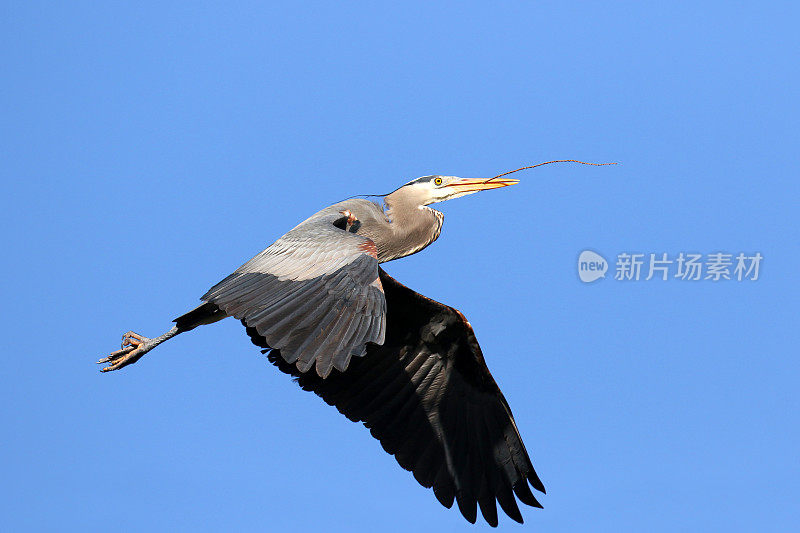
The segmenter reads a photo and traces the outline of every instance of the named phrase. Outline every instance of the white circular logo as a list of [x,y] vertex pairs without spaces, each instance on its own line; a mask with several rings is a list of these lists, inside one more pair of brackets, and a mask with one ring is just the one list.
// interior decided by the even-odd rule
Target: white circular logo
[[589,283],[605,277],[605,274],[608,269],[608,262],[600,255],[590,250],[586,250],[580,253],[578,260],[578,273],[579,277],[582,282]]

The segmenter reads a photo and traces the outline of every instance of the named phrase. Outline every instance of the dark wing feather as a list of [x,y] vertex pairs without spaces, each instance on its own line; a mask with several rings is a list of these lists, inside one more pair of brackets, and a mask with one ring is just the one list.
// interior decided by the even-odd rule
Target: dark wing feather
[[314,366],[318,375],[324,377],[334,368],[344,372],[353,356],[364,356],[367,342],[381,344],[385,338],[385,300],[378,276],[378,263],[373,241],[346,229],[341,211],[345,206],[337,204],[318,213],[299,225],[209,290],[202,299],[252,327],[272,346],[279,350],[286,362],[296,365],[297,370],[304,373]]
[[419,483],[432,488],[438,500],[448,508],[456,501],[463,516],[471,522],[475,522],[478,506],[489,525],[497,526],[497,501],[509,517],[521,523],[522,519],[514,494],[525,504],[541,508],[527,484],[544,493],[544,488],[534,470],[507,403],[487,367],[471,327],[460,312],[418,294],[399,283],[379,269],[388,307],[386,337],[383,345],[367,345],[367,356],[352,361],[346,372],[332,372],[325,380],[314,374],[303,374],[284,360],[253,327],[246,328],[253,342],[269,352],[269,360],[285,373],[293,375],[304,390],[313,391],[351,420],[363,422],[387,452],[394,455],[401,466],[412,472]]

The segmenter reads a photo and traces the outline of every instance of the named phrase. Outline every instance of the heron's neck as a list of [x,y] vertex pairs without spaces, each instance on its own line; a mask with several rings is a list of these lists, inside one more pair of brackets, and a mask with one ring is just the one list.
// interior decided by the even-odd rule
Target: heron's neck
[[415,205],[415,203],[393,198],[389,194],[385,199],[385,212],[388,219],[390,228],[389,237],[382,243],[378,243],[378,256],[380,263],[406,256],[420,251],[436,240],[440,235],[443,223],[443,214],[426,206]]

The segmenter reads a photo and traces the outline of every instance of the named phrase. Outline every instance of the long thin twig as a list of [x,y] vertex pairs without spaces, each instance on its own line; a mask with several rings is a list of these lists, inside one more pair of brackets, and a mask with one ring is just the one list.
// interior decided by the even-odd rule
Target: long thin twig
[[615,165],[618,163],[589,163],[581,161],[575,160],[555,160],[528,166],[522,167],[515,170],[509,171],[498,175],[493,177],[486,180],[486,182],[523,170],[530,169],[549,164],[554,163],[564,163],[569,162],[595,166]]

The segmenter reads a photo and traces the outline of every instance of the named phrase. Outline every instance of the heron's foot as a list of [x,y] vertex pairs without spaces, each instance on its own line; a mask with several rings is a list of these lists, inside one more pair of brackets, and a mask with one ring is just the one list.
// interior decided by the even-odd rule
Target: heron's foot
[[96,362],[102,364],[108,363],[108,366],[101,369],[101,372],[106,372],[116,370],[137,362],[140,358],[154,347],[151,339],[142,336],[132,331],[123,334],[121,349]]

